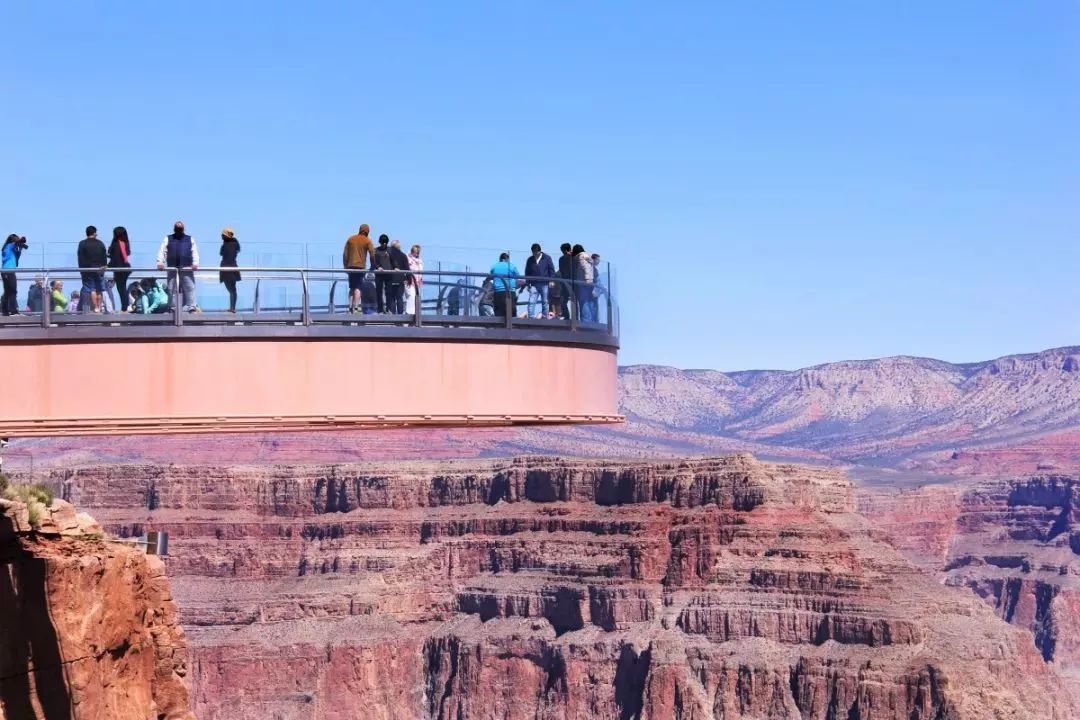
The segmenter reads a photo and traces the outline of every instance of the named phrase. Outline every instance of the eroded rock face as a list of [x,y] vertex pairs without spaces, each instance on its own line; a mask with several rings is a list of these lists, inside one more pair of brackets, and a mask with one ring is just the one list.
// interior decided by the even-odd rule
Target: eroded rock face
[[53,719],[110,720],[192,720],[184,680],[187,673],[187,651],[161,561],[131,547],[105,541],[97,524],[64,501],[55,501],[32,529],[23,503],[5,502],[0,515],[0,717],[9,720]]
[[67,497],[91,508],[109,531],[136,535],[148,524],[171,532],[170,571],[192,647],[193,699],[201,720],[392,718],[561,718],[750,718],[888,720],[1074,717],[1076,707],[1027,634],[1000,621],[989,607],[964,590],[948,588],[901,558],[856,513],[850,487],[841,474],[823,469],[758,463],[747,455],[727,458],[661,462],[569,461],[539,458],[464,463],[271,467],[153,467],[89,468],[56,475]]
[[891,542],[913,561],[938,573],[947,584],[968,588],[989,604],[1002,619],[1030,631],[1043,658],[1057,665],[1068,677],[1080,679],[1080,479],[1066,475],[1044,474],[1031,477],[980,481],[968,486],[940,486],[902,492],[860,491],[859,506]]

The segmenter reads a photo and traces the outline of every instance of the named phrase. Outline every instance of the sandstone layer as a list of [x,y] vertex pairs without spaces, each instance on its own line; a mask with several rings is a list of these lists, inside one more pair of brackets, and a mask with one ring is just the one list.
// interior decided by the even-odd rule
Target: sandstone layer
[[858,493],[860,509],[891,543],[910,560],[938,574],[948,584],[967,588],[986,601],[1002,619],[1028,630],[1045,660],[1056,665],[1080,692],[1080,478],[1050,473],[1025,477],[977,481],[962,485],[934,486],[905,491],[863,490]]
[[23,503],[0,500],[0,717],[9,720],[193,720],[184,683],[187,672],[187,648],[161,561],[127,545],[106,541],[98,524],[58,499],[31,526],[32,511]]
[[201,720],[392,718],[537,718],[570,720],[580,718],[753,718],[879,720],[947,720],[997,718],[1060,720],[1077,716],[1077,707],[1026,631],[1007,625],[967,590],[946,587],[902,558],[856,512],[850,484],[837,471],[757,462],[747,455],[728,458],[662,462],[569,461],[533,457],[465,463],[251,467],[131,466],[56,471],[53,480],[68,498],[92,509],[110,532],[133,536],[152,526],[172,533],[169,569],[191,647],[193,703]]

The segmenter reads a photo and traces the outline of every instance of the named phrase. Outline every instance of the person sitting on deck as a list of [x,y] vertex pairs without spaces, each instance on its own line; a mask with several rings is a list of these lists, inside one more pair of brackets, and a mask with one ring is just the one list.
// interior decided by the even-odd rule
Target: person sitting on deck
[[168,309],[168,295],[153,278],[144,278],[138,285],[139,291],[135,301],[135,312],[143,314],[165,313]]

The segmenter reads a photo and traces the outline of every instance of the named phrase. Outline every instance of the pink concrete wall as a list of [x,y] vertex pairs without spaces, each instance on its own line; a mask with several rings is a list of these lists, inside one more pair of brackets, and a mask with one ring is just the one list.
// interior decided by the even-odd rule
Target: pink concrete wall
[[65,344],[20,344],[0,346],[1,366],[18,369],[0,401],[0,431],[13,436],[115,431],[146,432],[181,429],[260,429],[340,424],[415,423],[617,421],[616,354],[591,348],[454,342],[433,343],[335,340],[331,341],[247,340],[243,341],[148,341]]

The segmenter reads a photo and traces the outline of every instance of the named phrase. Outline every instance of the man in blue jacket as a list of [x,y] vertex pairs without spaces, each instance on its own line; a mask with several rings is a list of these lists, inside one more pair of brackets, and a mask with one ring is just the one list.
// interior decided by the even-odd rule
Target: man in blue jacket
[[509,259],[509,253],[504,252],[500,254],[499,260],[491,269],[490,274],[493,283],[495,311],[496,316],[506,317],[508,310],[511,316],[516,315],[516,290],[519,284],[518,279],[520,275],[516,267]]
[[[542,252],[540,244],[534,243],[531,248],[532,253],[526,262],[525,269],[526,281],[528,288],[528,317],[547,318],[550,312],[549,297],[550,286],[555,275],[554,264],[550,256]],[[538,300],[540,305],[540,313],[536,314],[535,310]]]
[[[2,272],[0,276],[2,280],[3,293],[0,297],[0,313],[5,316],[20,315],[17,297],[17,275],[13,272]],[[28,246],[25,238],[12,233],[7,238],[0,252],[0,267],[4,270],[13,270],[17,268],[21,254]]]

